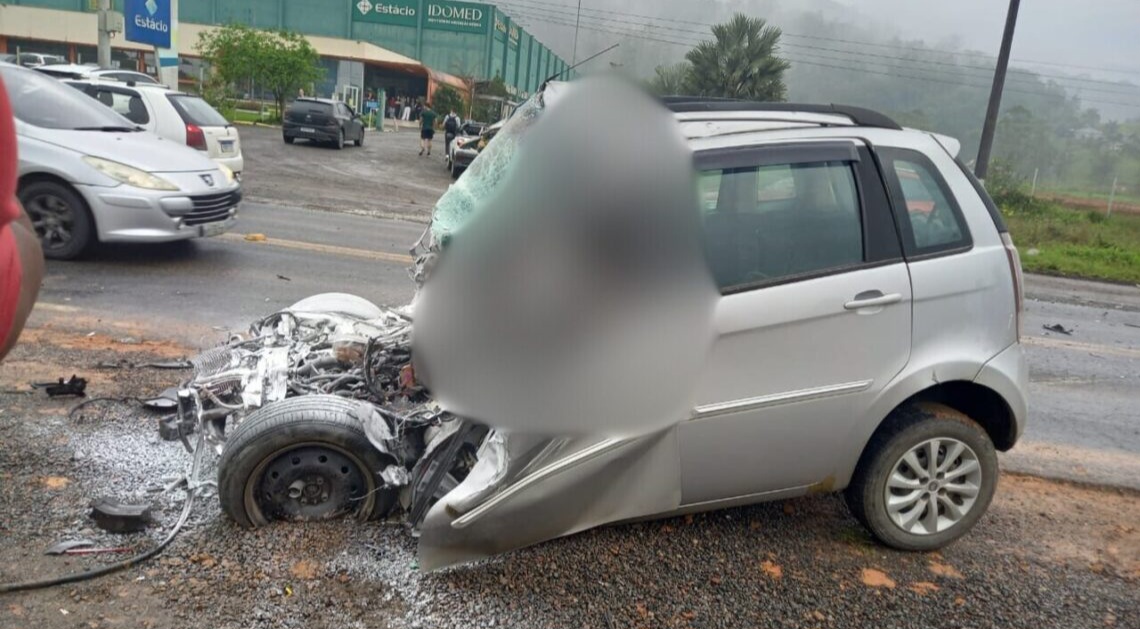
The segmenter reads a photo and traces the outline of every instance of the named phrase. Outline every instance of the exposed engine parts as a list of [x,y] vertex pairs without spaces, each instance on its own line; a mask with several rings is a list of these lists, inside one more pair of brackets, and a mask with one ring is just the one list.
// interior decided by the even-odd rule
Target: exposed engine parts
[[[441,490],[458,484],[475,463],[475,451],[487,432],[483,427],[470,425],[441,410],[415,376],[411,354],[412,319],[403,309],[381,308],[352,295],[328,294],[312,297],[254,323],[246,335],[233,334],[225,344],[193,357],[194,376],[177,390],[177,413],[160,421],[159,430],[165,440],[180,440],[190,449],[190,435],[198,431],[232,469],[219,471],[223,508],[239,522],[253,527],[274,519],[304,520],[333,518],[353,511],[364,517],[385,516],[399,506],[416,516],[408,521],[414,528]],[[320,422],[323,409],[335,411],[336,421]],[[313,401],[300,406],[281,402],[300,396]],[[286,428],[297,435],[292,441],[279,435]],[[307,413],[315,419],[297,422],[296,413]],[[226,477],[237,469],[242,478]],[[244,452],[225,452],[232,445]]]

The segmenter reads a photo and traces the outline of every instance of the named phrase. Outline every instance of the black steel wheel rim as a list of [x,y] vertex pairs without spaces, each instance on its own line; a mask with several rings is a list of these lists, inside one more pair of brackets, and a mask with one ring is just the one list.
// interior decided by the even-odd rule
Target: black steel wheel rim
[[282,450],[269,456],[260,467],[260,473],[255,475],[254,500],[266,519],[301,521],[331,519],[355,511],[364,503],[369,491],[369,478],[358,459],[340,448],[329,444],[300,444]]

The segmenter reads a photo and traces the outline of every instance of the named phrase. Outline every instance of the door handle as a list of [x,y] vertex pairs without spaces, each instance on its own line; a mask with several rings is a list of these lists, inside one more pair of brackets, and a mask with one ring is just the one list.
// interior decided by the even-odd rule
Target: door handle
[[887,294],[885,295],[879,291],[869,291],[858,295],[852,300],[845,304],[845,309],[851,311],[870,308],[880,307],[901,302],[902,300],[902,295],[898,293]]

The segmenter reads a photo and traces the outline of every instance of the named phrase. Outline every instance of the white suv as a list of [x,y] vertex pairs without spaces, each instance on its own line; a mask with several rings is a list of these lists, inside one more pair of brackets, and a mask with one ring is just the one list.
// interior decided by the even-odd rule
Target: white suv
[[222,115],[199,96],[172,90],[161,85],[97,80],[68,80],[64,82],[103,103],[138,125],[163,137],[205,152],[212,159],[228,167],[240,179],[244,163],[238,131]]

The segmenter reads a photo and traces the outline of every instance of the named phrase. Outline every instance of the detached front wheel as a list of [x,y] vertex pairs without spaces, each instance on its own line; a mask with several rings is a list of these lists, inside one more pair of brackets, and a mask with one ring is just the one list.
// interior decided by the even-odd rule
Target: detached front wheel
[[219,464],[218,489],[223,511],[240,525],[253,529],[277,520],[301,522],[333,519],[350,516],[362,521],[386,515],[395,504],[398,490],[386,486],[379,474],[392,460],[372,446],[354,412],[356,405],[342,398],[329,396],[305,396],[285,400],[258,410],[245,419],[229,437]]
[[960,412],[940,404],[922,404],[899,409],[869,442],[846,494],[847,503],[854,516],[863,523],[876,538],[887,545],[901,550],[928,551],[943,547],[968,532],[987,510],[996,489],[998,470],[995,448],[987,433],[975,422]]

